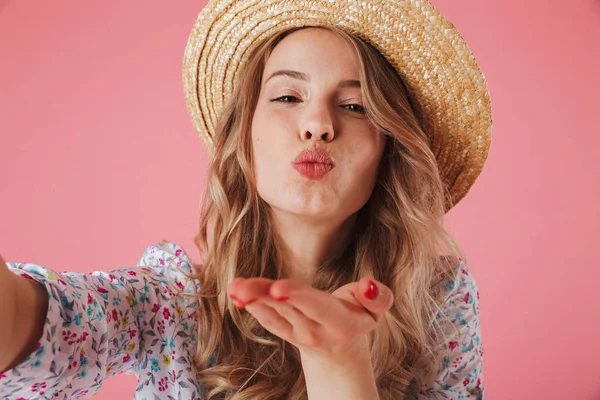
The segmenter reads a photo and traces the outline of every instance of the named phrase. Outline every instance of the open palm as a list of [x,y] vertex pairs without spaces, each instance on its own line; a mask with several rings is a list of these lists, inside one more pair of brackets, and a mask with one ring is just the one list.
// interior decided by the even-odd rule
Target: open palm
[[236,278],[226,289],[237,308],[244,308],[255,317],[262,326],[270,332],[293,344],[306,353],[329,357],[337,357],[351,349],[370,331],[375,328],[382,315],[389,310],[394,300],[392,291],[384,285],[376,281],[366,278],[344,285],[331,294],[314,288],[302,282],[290,279],[274,280],[263,278]]

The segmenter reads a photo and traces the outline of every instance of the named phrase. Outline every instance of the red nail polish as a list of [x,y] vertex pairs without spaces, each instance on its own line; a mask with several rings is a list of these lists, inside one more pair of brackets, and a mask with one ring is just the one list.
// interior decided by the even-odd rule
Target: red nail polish
[[241,309],[245,307],[245,304],[241,301],[235,296],[234,295],[230,295],[231,300],[232,298],[233,303],[236,308]]
[[289,297],[272,297],[273,300],[278,302],[285,301],[289,300]]
[[378,295],[378,288],[374,282],[373,281],[369,281],[369,285],[366,291],[365,292],[365,296],[370,299],[372,300],[376,298]]
[[255,302],[257,300],[255,299],[249,301],[244,305],[247,306]]

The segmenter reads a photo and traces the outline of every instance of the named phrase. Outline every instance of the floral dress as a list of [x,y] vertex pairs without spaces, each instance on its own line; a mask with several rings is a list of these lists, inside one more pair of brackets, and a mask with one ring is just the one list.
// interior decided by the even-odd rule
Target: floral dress
[[[98,391],[105,379],[121,373],[133,373],[140,379],[133,395],[133,400],[180,399],[202,399],[201,390],[195,379],[194,358],[196,351],[199,304],[196,298],[184,294],[197,291],[197,283],[183,275],[192,271],[192,264],[180,245],[168,242],[151,244],[145,251],[138,265],[105,272],[81,273],[69,272],[57,273],[39,265],[27,263],[6,263],[12,272],[41,283],[48,290],[49,304],[42,336],[32,354],[19,365],[0,374],[0,399],[73,399],[90,397]],[[447,342],[447,355],[440,366],[435,384],[416,389],[416,399],[483,399],[482,370],[483,351],[479,323],[479,295],[476,284],[467,266],[461,262],[457,279],[446,286],[448,294],[441,310],[448,318],[448,323],[457,328]]]

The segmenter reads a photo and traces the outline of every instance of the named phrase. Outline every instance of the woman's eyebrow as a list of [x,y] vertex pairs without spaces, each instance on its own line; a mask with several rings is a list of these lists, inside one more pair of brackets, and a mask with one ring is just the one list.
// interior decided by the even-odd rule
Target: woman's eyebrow
[[[273,72],[265,82],[265,84],[270,80],[278,76],[286,76],[291,78],[300,80],[305,81],[310,81],[310,77],[306,74],[302,72],[291,70],[278,70]],[[344,88],[349,87],[353,87],[360,88],[361,86],[360,81],[356,80],[344,80],[339,83],[338,87]]]
[[296,79],[306,81],[310,81],[310,79],[307,74],[301,72],[290,70],[277,70],[269,76],[269,78],[264,82],[266,83],[271,79],[278,76],[287,76]]

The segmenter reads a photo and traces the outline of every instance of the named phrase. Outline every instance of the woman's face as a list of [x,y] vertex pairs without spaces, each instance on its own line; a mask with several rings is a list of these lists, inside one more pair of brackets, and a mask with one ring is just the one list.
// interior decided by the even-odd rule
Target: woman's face
[[[253,161],[259,195],[277,211],[318,219],[327,218],[331,221],[342,221],[360,209],[370,197],[376,180],[378,167],[385,145],[385,137],[370,122],[364,113],[360,84],[358,80],[358,62],[350,45],[334,33],[323,29],[310,28],[297,31],[284,38],[274,49],[265,66],[260,93],[252,124]],[[298,156],[308,148],[304,158]]]

